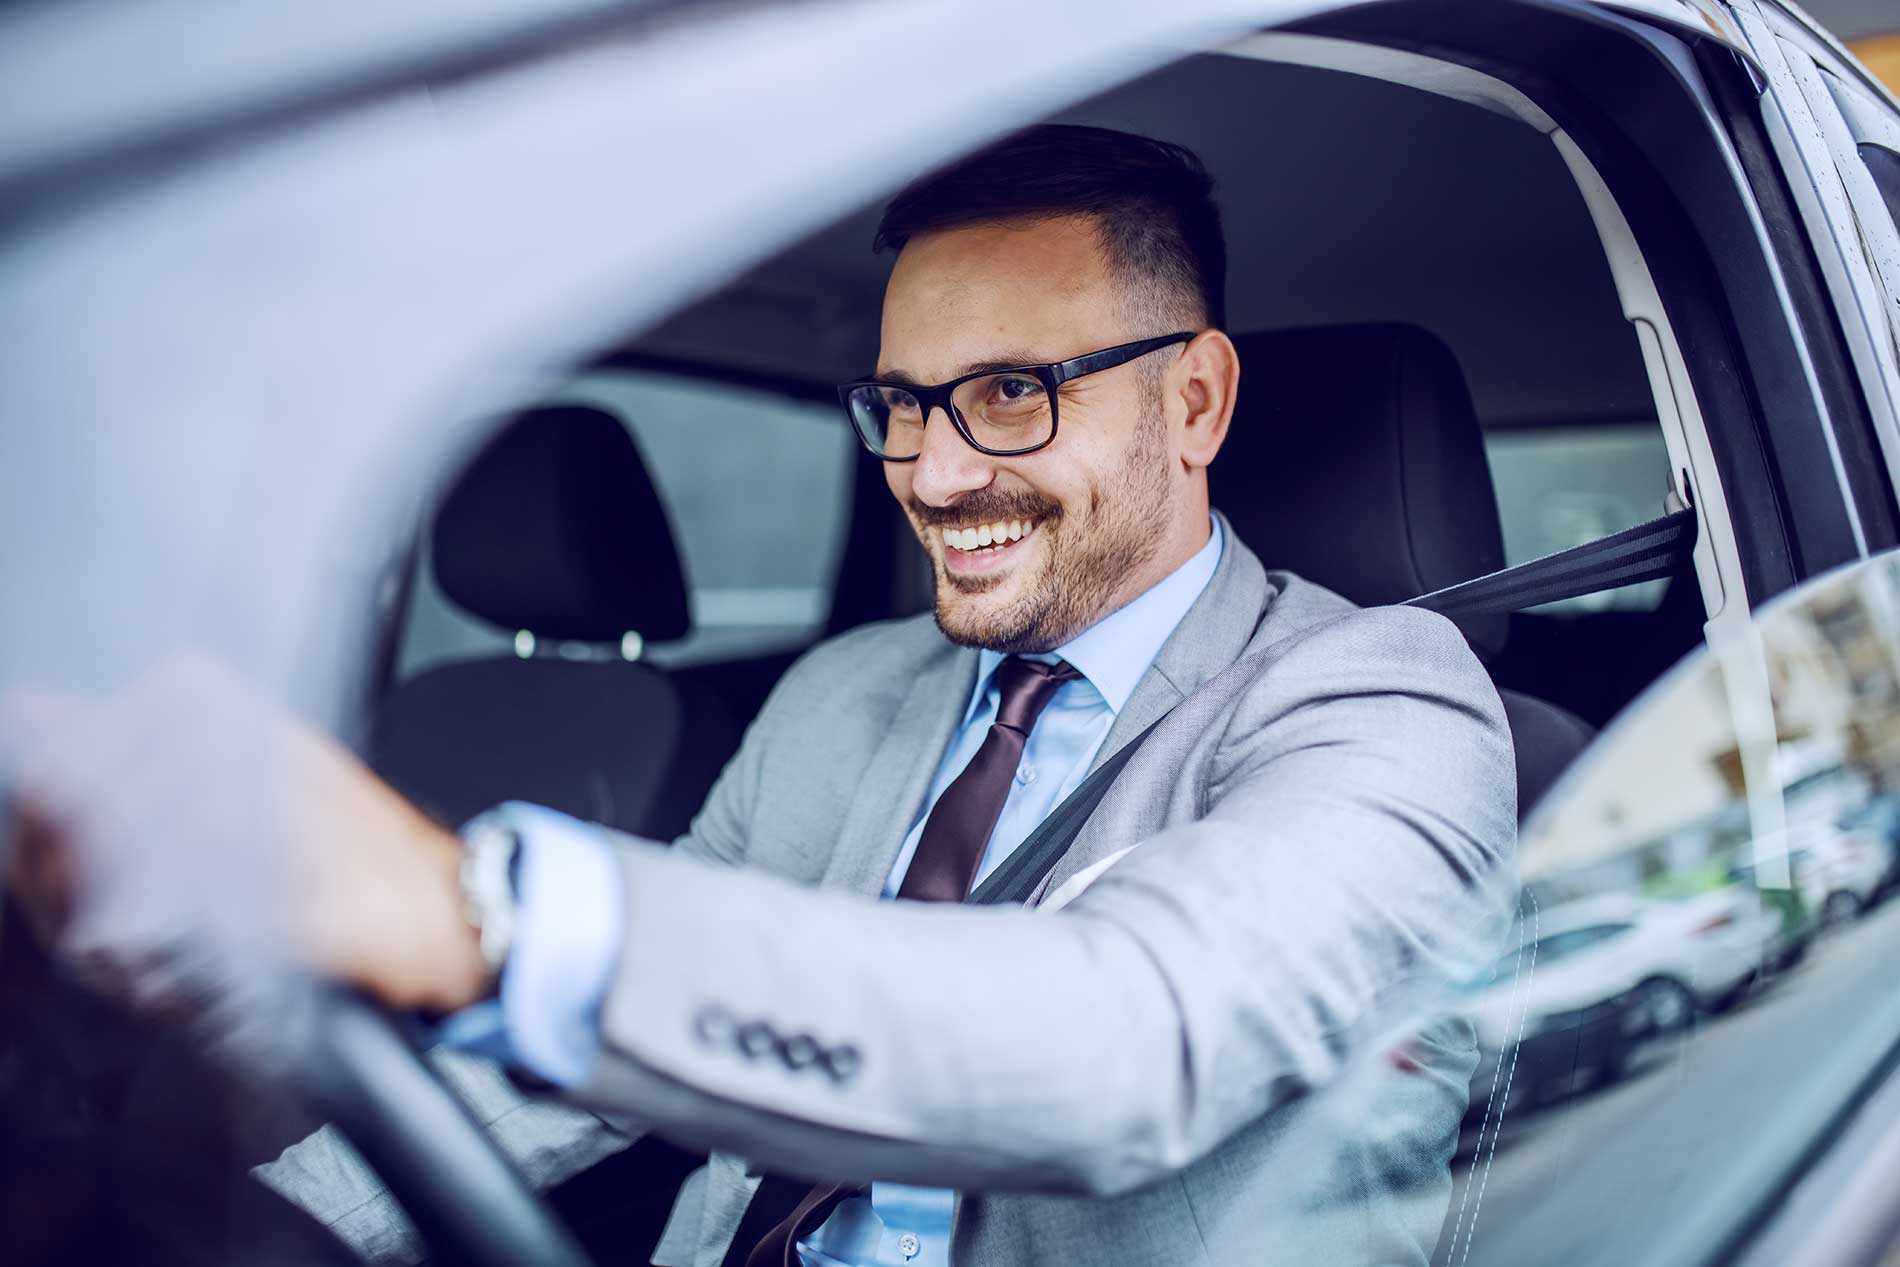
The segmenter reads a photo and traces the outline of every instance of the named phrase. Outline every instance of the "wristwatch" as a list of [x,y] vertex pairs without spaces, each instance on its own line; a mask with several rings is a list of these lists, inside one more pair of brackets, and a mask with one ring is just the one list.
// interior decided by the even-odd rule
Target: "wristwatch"
[[465,918],[477,934],[480,953],[492,976],[498,978],[511,951],[518,919],[518,872],[522,838],[504,809],[485,811],[463,827],[460,834],[464,851],[458,874]]

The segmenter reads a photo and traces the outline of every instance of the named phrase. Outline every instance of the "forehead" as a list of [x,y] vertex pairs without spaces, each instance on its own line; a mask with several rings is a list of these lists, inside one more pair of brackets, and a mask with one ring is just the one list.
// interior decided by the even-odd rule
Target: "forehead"
[[1080,216],[960,227],[913,238],[900,253],[884,296],[878,372],[900,370],[925,383],[954,377],[966,367],[1027,353],[1036,360],[1059,360],[1120,341],[1123,324],[1121,295],[1108,271],[1094,223]]

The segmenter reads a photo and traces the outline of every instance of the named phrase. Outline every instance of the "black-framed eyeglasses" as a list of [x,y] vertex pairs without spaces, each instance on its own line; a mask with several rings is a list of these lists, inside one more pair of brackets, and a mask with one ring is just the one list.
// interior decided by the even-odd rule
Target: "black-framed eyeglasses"
[[934,386],[866,379],[840,385],[839,397],[859,437],[874,455],[891,462],[914,461],[920,455],[926,423],[931,413],[942,408],[965,441],[984,454],[1001,457],[1016,456],[1042,449],[1054,440],[1057,429],[1057,388],[1063,383],[1115,367],[1159,349],[1195,338],[1192,332],[1179,332],[1095,351],[1060,362],[981,370]]

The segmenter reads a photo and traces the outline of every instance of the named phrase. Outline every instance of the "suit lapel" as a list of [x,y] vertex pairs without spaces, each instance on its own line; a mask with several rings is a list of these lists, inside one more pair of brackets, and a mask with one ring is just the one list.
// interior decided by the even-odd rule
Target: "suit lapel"
[[[881,890],[969,700],[978,661],[975,650],[946,645],[944,654],[934,659],[911,683],[853,796],[821,883],[875,897]],[[1222,516],[1224,543],[1221,558],[1210,580],[1138,682],[1091,764],[1099,763],[1240,656],[1257,627],[1271,592],[1262,566]],[[1059,875],[1086,863],[1080,840],[1054,872]]]
[[978,656],[975,650],[947,645],[944,652],[914,678],[852,797],[822,882],[825,887],[844,888],[875,897],[881,890],[967,704],[973,687]]
[[1257,557],[1238,538],[1225,518],[1218,513],[1224,537],[1221,557],[1206,586],[1182,618],[1132,692],[1090,765],[1093,769],[1242,654],[1258,626],[1270,594],[1265,572]]
[[[1222,557],[1211,580],[1164,645],[1123,708],[1092,764],[1098,765],[1213,677],[1230,666],[1245,652],[1277,590],[1268,581],[1259,560],[1235,537],[1223,518],[1225,541]],[[1067,851],[1050,871],[1032,899],[1032,905],[1076,874],[1116,850],[1132,845],[1164,823],[1168,808],[1156,774],[1142,770],[1158,749],[1151,744],[1131,761]],[[1130,796],[1160,799],[1143,805],[1133,817],[1113,811],[1113,802]],[[1170,770],[1164,773],[1171,782],[1179,772]]]

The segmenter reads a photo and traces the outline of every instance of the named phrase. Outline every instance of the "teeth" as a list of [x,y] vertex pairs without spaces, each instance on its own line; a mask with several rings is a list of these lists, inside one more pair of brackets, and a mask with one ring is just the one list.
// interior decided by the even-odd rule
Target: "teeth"
[[972,528],[957,529],[948,527],[941,529],[943,542],[948,547],[969,551],[1019,540],[1033,528],[1033,521],[1001,521]]

